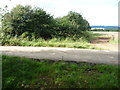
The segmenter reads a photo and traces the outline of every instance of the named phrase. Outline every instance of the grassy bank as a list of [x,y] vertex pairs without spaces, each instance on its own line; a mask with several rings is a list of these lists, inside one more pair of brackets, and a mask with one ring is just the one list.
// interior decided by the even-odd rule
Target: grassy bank
[[120,39],[116,39],[114,40],[110,40],[110,43],[113,44],[120,44]]
[[35,39],[30,39],[26,37],[27,38],[15,37],[11,38],[7,37],[2,40],[2,45],[5,46],[33,46],[48,47],[61,47],[76,48],[91,49],[99,49],[99,50],[102,48],[97,48],[91,45],[90,42],[93,38],[95,38],[99,36],[103,36],[99,34],[94,34],[91,32],[89,32],[89,36],[90,34],[89,38],[54,38],[46,40],[42,39],[43,38]]
[[47,88],[120,88],[118,84],[118,67],[116,66],[106,65],[102,65],[90,64],[86,63],[72,64],[65,62],[64,61],[51,63],[46,60],[42,62],[39,62],[31,59],[25,58],[16,57],[10,56],[3,56],[2,64],[3,68],[3,88],[44,88],[42,89]]
[[62,47],[77,48],[89,48],[94,49],[94,47],[93,47],[86,41],[82,40],[78,40],[74,41],[74,40],[68,38],[64,39],[60,40],[62,39],[55,38],[48,40],[40,39],[42,38],[30,41],[26,39],[16,38],[12,38],[10,39],[9,40],[5,42],[5,46],[40,46],[47,47],[45,46],[52,47]]

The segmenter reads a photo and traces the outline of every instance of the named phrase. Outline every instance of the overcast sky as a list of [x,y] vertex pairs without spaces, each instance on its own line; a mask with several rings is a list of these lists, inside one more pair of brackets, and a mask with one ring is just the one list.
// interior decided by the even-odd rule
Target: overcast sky
[[8,0],[0,0],[0,7],[2,7],[2,8],[6,5],[8,5],[9,10],[10,9],[14,7],[18,4],[25,5],[30,5],[42,8],[46,11],[52,15],[54,15],[54,17],[60,17],[66,15],[70,11],[74,11],[79,13],[82,14],[85,19],[87,19],[91,26],[92,25],[116,25],[117,27],[118,23],[118,4],[119,0],[10,0],[12,1]]

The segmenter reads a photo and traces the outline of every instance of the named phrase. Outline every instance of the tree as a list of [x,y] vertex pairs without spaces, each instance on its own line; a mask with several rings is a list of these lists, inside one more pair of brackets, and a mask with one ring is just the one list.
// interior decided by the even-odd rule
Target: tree
[[39,8],[32,8],[32,7],[28,5],[24,6],[20,5],[17,5],[16,7],[11,10],[11,12],[8,12],[4,14],[3,23],[2,21],[3,25],[2,23],[3,27],[3,30],[6,35],[8,34],[12,36],[16,36],[15,35],[19,36],[26,32],[33,34],[31,33],[34,33],[38,39],[40,37],[47,39],[47,38],[51,38],[52,36],[51,37],[52,33],[51,31],[52,29],[52,23],[54,22],[53,17],[46,13],[43,9]]
[[83,19],[82,15],[81,15],[78,13],[70,11],[71,12],[67,13],[69,14],[61,18],[56,18],[57,26],[59,28],[55,29],[58,31],[55,31],[60,33],[57,33],[57,36],[66,37],[64,38],[69,37],[77,37],[78,38],[84,36],[85,31],[89,30],[90,28],[89,24],[87,20]]
[[[52,15],[45,13],[47,12],[40,8],[32,8],[32,7],[28,5],[24,6],[20,5],[17,5],[17,6],[10,11],[11,12],[7,12],[2,16],[4,16],[2,22],[2,29],[5,35],[4,36],[10,35],[12,37],[17,36],[26,37],[33,38],[31,37],[40,38],[49,39],[53,37],[61,37],[65,38],[69,37],[74,38],[72,37],[78,38],[84,36],[86,30],[90,29],[90,27],[88,21],[86,20],[78,13],[70,11],[68,14],[69,15],[63,16],[64,17],[54,19]],[[87,37],[87,34],[86,35]]]
[[83,18],[82,15],[76,12],[74,12],[70,11],[66,17],[67,19],[68,17],[68,19],[71,23],[72,25],[76,25],[76,27],[82,31],[86,31],[86,30],[90,29],[90,27],[88,21]]

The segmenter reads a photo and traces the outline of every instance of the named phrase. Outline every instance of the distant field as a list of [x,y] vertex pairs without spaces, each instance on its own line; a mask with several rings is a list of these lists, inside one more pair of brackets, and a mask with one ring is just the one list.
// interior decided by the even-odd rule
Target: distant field
[[92,32],[98,36],[96,37],[107,37],[112,38],[110,40],[105,43],[101,43],[91,44],[95,47],[98,47],[104,49],[113,50],[114,51],[118,51],[118,45],[120,42],[118,36],[118,32],[102,32],[98,31],[94,31]]
[[93,33],[105,35],[112,36],[114,36],[115,39],[118,39],[118,32],[108,32],[96,31],[92,31]]

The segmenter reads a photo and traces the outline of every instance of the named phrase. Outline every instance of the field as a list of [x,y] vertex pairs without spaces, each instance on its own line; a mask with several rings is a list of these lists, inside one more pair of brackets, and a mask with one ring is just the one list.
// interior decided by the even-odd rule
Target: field
[[44,60],[40,62],[37,60],[30,59],[26,58],[15,57],[11,56],[7,56],[3,55],[2,57],[3,57],[2,63],[3,69],[2,74],[3,72],[3,88],[39,88],[43,89],[48,88],[120,88],[118,84],[118,66],[106,65],[87,63],[74,63],[66,62],[63,60],[59,62],[51,62],[47,60]]
[[[104,32],[96,31],[95,33],[95,31],[92,33],[99,35],[95,38],[99,38],[97,40],[99,41],[96,43],[91,43],[91,46],[92,44],[95,48],[96,47],[100,48],[114,51],[118,51],[118,44],[120,43],[119,40],[118,36],[118,32]],[[101,39],[99,39],[100,36]],[[109,38],[110,38],[110,39],[109,40]],[[101,42],[100,43],[100,41],[101,41]]]

